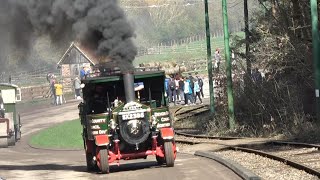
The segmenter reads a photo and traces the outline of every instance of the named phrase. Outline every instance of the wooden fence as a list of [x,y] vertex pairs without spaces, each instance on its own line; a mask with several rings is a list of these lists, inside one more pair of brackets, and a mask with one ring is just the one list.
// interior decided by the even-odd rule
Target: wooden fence
[[[52,93],[51,92],[49,84],[47,85],[36,86],[30,87],[25,87],[21,88],[21,91],[22,101],[30,101],[39,99],[43,99],[50,98]],[[72,86],[70,85],[64,87],[64,93],[74,92],[72,90]]]
[[[163,43],[160,43],[154,46],[146,47],[139,47],[138,49],[138,53],[137,57],[141,56],[150,55],[162,54],[171,53],[183,53],[198,52],[202,52],[200,51],[206,52],[206,36],[204,35],[195,35],[197,36],[193,36],[186,38],[178,40],[174,40],[167,42]],[[215,48],[218,48],[223,49],[224,45],[223,35],[223,31],[218,31],[212,34],[211,33],[211,38],[212,50],[214,51]],[[233,32],[239,32],[241,31],[241,27],[240,26]],[[219,40],[216,39],[219,38]]]

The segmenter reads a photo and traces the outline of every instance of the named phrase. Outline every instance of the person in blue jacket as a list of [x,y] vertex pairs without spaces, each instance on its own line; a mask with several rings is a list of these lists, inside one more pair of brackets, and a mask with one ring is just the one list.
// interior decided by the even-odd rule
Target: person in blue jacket
[[167,97],[169,95],[168,88],[169,81],[170,79],[169,78],[165,78],[165,90]]
[[193,91],[191,87],[191,82],[189,78],[187,76],[184,83],[184,87],[185,101],[185,105],[188,105],[188,101],[192,102],[190,103],[193,104],[194,104],[193,95]]

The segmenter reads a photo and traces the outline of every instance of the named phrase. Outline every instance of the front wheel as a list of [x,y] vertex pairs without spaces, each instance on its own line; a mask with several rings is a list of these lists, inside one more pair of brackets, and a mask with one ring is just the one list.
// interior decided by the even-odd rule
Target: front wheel
[[109,162],[108,153],[108,149],[100,149],[99,152],[99,160],[98,158],[99,167],[101,171],[101,173],[105,174],[108,173],[109,173]]
[[165,160],[167,168],[168,167],[173,167],[174,165],[174,161],[175,161],[174,157],[174,153],[173,146],[172,142],[164,142],[165,159]]

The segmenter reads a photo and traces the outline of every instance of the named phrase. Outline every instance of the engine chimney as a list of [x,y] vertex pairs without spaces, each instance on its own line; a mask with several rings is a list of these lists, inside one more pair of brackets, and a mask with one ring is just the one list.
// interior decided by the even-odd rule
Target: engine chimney
[[134,101],[135,101],[135,97],[134,84],[134,77],[133,72],[125,72],[127,73],[123,73],[124,90],[125,92],[126,102],[128,103]]

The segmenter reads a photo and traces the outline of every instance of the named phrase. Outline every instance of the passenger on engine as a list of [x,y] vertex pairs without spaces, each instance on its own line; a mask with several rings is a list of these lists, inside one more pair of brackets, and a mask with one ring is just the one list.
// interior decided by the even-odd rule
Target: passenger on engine
[[4,104],[1,91],[0,92],[0,118],[4,118],[5,114]]
[[94,90],[93,96],[92,100],[90,104],[91,104],[91,109],[92,113],[97,114],[102,113],[107,111],[107,102],[106,93],[103,86],[96,86]]

